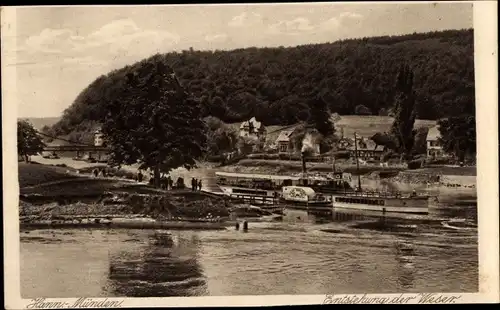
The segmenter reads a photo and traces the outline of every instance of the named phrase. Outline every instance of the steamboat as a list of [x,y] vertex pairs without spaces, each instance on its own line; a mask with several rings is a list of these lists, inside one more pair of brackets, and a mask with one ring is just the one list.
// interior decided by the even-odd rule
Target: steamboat
[[[339,209],[372,211],[398,213],[427,214],[429,205],[429,195],[420,195],[415,192],[405,195],[398,192],[387,192],[362,190],[360,174],[358,172],[358,185],[356,189],[351,186],[352,177],[350,173],[338,172],[329,173],[323,176],[315,176],[307,173],[305,152],[302,152],[302,176],[286,175],[273,175],[238,173],[216,172],[217,184],[224,195],[234,198],[248,201],[252,204],[273,205],[279,205],[289,208],[313,211],[331,211]],[[356,156],[357,171],[359,171],[359,162]]]

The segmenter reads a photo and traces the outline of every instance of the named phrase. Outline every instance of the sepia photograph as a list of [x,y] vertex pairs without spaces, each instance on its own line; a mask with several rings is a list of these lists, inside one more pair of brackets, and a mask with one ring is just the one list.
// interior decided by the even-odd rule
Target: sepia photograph
[[[19,283],[20,297],[28,308],[120,307],[112,298],[295,295],[324,295],[319,303],[391,303],[372,294],[398,294],[397,303],[457,303],[462,294],[483,293],[480,266],[480,210],[498,216],[498,195],[479,199],[479,186],[496,186],[479,180],[479,140],[494,137],[476,129],[479,116],[475,2],[322,3],[129,6],[43,6],[2,8],[2,87],[4,116],[4,146],[2,152],[18,159],[4,164],[4,183],[9,183],[9,207],[4,193],[4,216],[14,228],[11,265]],[[6,118],[12,119],[12,129],[6,130]],[[497,100],[488,100],[494,114]],[[498,172],[498,166],[482,167],[487,170]],[[48,299],[77,300],[58,303]],[[340,299],[331,294],[354,296]],[[498,276],[498,265],[490,281]]]

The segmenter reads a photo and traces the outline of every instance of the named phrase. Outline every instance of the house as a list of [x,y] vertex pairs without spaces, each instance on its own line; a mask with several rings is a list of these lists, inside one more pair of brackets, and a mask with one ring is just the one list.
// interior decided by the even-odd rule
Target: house
[[385,151],[385,147],[382,145],[378,145],[372,140],[361,137],[356,138],[357,145],[354,145],[354,139],[352,139],[348,146],[345,149],[351,153],[350,157],[355,158],[356,156],[356,152],[357,150],[357,155],[359,159],[368,160],[372,159],[373,160],[380,160]]
[[[88,153],[88,157],[96,160],[99,162],[105,162],[108,160],[109,156],[107,151],[99,150],[97,151]],[[94,133],[94,146],[99,147],[106,147],[106,142],[104,138],[104,134],[100,128],[98,128]]]
[[263,122],[258,122],[255,117],[253,117],[249,120],[244,122],[240,125],[240,134],[239,132],[240,137],[243,137],[259,139],[265,139],[266,131],[265,126],[261,123]]
[[278,152],[281,153],[289,153],[293,151],[290,141],[292,133],[293,135],[294,130],[284,130],[282,131],[281,131],[277,139],[276,140],[276,144],[278,147]]
[[99,146],[97,147],[104,146],[104,136],[101,129],[99,127],[94,133],[94,146]]
[[426,140],[427,156],[427,158],[433,158],[442,157],[446,155],[443,149],[439,140],[440,136],[440,132],[438,127],[437,125],[429,129]]

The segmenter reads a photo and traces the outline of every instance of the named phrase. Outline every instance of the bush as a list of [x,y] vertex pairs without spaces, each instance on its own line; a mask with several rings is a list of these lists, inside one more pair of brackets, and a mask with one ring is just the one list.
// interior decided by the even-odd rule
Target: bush
[[427,161],[427,164],[430,165],[441,165],[454,164],[455,162],[456,161],[452,158],[439,158],[441,159],[436,159]]
[[264,150],[266,154],[278,154],[278,149],[276,148],[269,148]]
[[387,116],[389,115],[389,111],[387,109],[383,108],[382,107],[379,111],[379,116]]
[[336,159],[349,159],[351,154],[349,151],[339,151],[334,154],[334,155]]
[[355,114],[358,115],[370,115],[372,114],[370,110],[370,109],[363,105],[357,105],[355,108]]
[[385,153],[382,156],[381,160],[382,162],[386,162],[392,159],[399,159],[400,157],[400,155],[393,151],[389,151]]
[[423,167],[423,165],[424,161],[422,160],[413,160],[409,162],[408,163],[408,169],[418,169]]
[[225,157],[222,155],[209,155],[211,156],[207,156],[206,160],[210,162],[220,162],[224,161]]
[[275,160],[280,159],[279,154],[272,154],[259,153],[255,154],[251,154],[247,155],[247,158],[250,159],[270,160]]

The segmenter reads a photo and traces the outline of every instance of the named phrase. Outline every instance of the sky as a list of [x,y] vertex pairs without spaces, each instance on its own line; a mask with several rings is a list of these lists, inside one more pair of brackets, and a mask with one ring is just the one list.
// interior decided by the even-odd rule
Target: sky
[[402,34],[440,30],[472,28],[472,3],[382,3],[311,3],[268,5],[155,6],[95,7],[14,7],[16,19],[15,27],[2,34],[2,63],[9,68],[15,68],[17,85],[15,92],[18,108],[18,117],[43,117],[60,116],[82,90],[99,76],[157,53],[186,50],[191,47],[200,50],[225,50],[255,46],[294,46],[303,44],[333,42],[340,39]]

